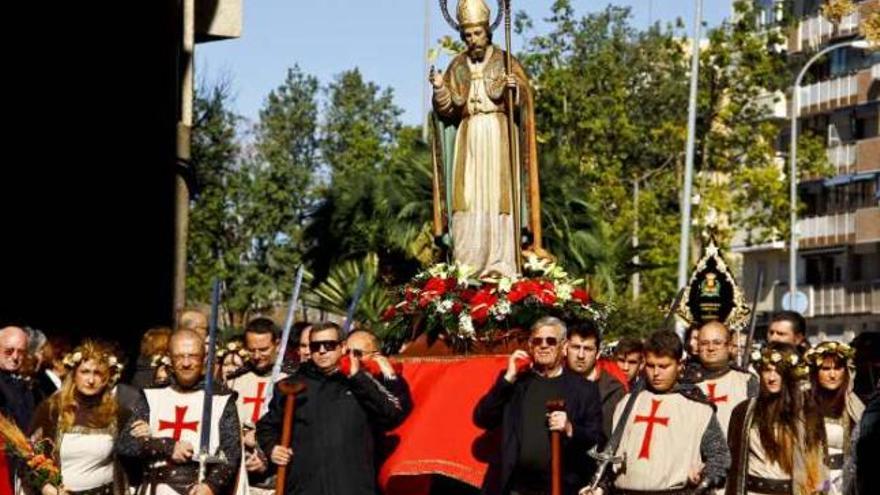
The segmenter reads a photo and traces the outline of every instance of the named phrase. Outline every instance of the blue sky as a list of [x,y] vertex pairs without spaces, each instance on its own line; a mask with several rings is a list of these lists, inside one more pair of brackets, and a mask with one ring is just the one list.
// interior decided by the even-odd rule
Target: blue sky
[[[241,38],[196,45],[196,71],[198,79],[210,82],[221,77],[228,78],[232,84],[235,112],[254,120],[266,95],[283,81],[287,68],[297,64],[307,73],[316,75],[323,85],[344,70],[358,66],[366,78],[384,87],[393,87],[396,104],[404,109],[402,119],[405,124],[418,124],[422,116],[422,91],[427,82],[424,72],[424,40],[425,0],[243,0],[243,30]],[[644,27],[655,21],[672,21],[678,17],[684,18],[690,34],[694,9],[694,0],[571,0],[579,14],[600,10],[609,4],[631,7],[635,26]],[[524,10],[535,22],[534,32],[542,33],[542,21],[549,13],[553,0],[513,0],[513,11]],[[731,13],[731,0],[704,0],[704,21],[709,27],[717,25]],[[431,20],[431,45],[442,35],[454,34],[441,17],[438,0],[428,0]],[[448,0],[453,16],[457,0]],[[514,37],[514,52],[522,40]],[[494,15],[495,1],[489,0]],[[503,42],[502,35],[495,42]]]

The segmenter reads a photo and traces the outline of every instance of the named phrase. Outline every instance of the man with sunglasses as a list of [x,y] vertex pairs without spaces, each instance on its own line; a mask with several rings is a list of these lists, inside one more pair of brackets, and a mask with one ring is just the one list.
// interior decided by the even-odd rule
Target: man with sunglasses
[[[474,413],[474,420],[478,426],[487,430],[502,426],[502,445],[499,458],[491,460],[490,472],[500,472],[500,478],[486,477],[483,493],[509,495],[527,495],[548,494],[550,490],[550,431],[561,431],[563,442],[563,483],[566,494],[573,494],[588,481],[596,464],[586,455],[587,451],[602,440],[602,418],[601,401],[597,386],[563,367],[567,345],[567,326],[556,317],[542,317],[531,326],[528,352],[517,350],[509,357],[507,369],[500,374],[493,387],[479,402]],[[547,402],[561,399],[565,401],[565,410],[547,414]],[[531,361],[531,368],[522,365]]]
[[10,326],[0,329],[0,412],[6,416],[12,418],[21,429],[26,430],[30,425],[35,406],[33,392],[29,382],[19,374],[27,356],[28,342],[28,335],[21,327]]
[[340,369],[340,361],[348,349],[338,325],[328,322],[314,325],[309,335],[310,360],[299,367],[286,381],[302,382],[307,387],[297,397],[292,429],[291,448],[279,446],[282,431],[285,396],[276,388],[267,413],[257,423],[257,440],[263,451],[268,453],[273,466],[289,465],[284,494],[319,493],[325,495],[373,495],[377,492],[374,431],[388,431],[399,425],[405,417],[405,412],[399,400],[378,381],[364,371],[359,359],[352,356],[350,368],[344,374]]

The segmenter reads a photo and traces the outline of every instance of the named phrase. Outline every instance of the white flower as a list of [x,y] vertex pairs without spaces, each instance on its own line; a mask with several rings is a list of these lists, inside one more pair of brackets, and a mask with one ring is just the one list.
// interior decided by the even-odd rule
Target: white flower
[[511,290],[513,283],[513,279],[506,277],[502,277],[498,282],[498,291],[502,293],[507,293]]
[[504,299],[499,299],[496,303],[491,309],[490,312],[495,315],[496,319],[500,321],[505,319],[510,313],[511,309],[510,302]]
[[457,284],[462,286],[467,284],[469,280],[476,272],[474,268],[466,264],[456,265],[455,275],[457,280]]
[[108,357],[108,363],[111,367],[116,365],[117,363],[117,357],[112,355]]
[[441,263],[434,265],[428,269],[428,273],[433,277],[439,277],[446,278],[448,270],[448,265],[444,263]]
[[755,350],[751,353],[751,357],[752,361],[759,361],[761,358],[761,353],[759,350]]
[[468,313],[462,312],[459,316],[459,329],[460,333],[463,337],[471,339],[475,338],[476,333],[474,328],[472,319]]
[[799,360],[797,355],[795,354],[791,354],[789,357],[790,364],[793,365],[797,365]]
[[452,301],[447,299],[439,302],[436,305],[436,312],[440,314],[444,314],[448,312],[452,309],[453,305]]
[[782,359],[782,355],[778,352],[773,352],[770,357],[770,361],[773,363],[777,363],[781,361]]
[[564,283],[560,283],[555,286],[557,298],[561,301],[567,301],[571,299],[572,293],[574,289],[571,285]]
[[563,270],[561,266],[557,265],[555,263],[550,265],[547,271],[547,276],[554,280],[560,280],[568,278],[568,274]]
[[82,353],[78,351],[79,352],[74,353],[72,357],[73,362],[77,362],[81,361],[82,357]]
[[549,261],[545,259],[541,259],[533,253],[528,254],[528,259],[524,267],[530,271],[543,273],[547,271],[549,263]]

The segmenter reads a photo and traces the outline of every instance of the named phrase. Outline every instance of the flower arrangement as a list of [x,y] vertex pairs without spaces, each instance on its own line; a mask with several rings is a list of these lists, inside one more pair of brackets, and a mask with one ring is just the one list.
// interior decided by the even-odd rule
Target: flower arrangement
[[45,485],[49,484],[56,488],[60,487],[62,482],[60,470],[51,456],[53,445],[49,439],[43,439],[37,442],[31,442],[27,438],[12,420],[0,414],[0,434],[3,438],[7,454],[20,459],[27,467],[23,472],[26,482],[38,491]]
[[782,351],[768,347],[766,347],[762,350],[754,350],[750,356],[752,361],[756,368],[760,369],[769,365],[774,365],[780,373],[791,373],[795,378],[800,379],[805,378],[808,374],[808,368],[806,360],[798,355],[796,351]]
[[471,267],[455,264],[438,264],[415,276],[412,281],[398,289],[398,302],[389,306],[384,312],[382,317],[389,333],[427,333],[433,336],[445,333],[456,347],[463,348],[476,341],[489,342],[511,330],[528,327],[535,319],[547,315],[559,316],[568,320],[589,318],[594,320],[603,328],[605,320],[605,311],[592,301],[589,293],[583,286],[583,280],[573,279],[556,263],[530,255],[524,266],[524,276],[505,277],[489,280],[479,280]]
[[804,358],[808,365],[815,367],[821,366],[825,357],[837,356],[845,362],[851,362],[855,355],[855,350],[850,346],[844,343],[840,343],[833,341],[826,341],[810,349],[805,353]]

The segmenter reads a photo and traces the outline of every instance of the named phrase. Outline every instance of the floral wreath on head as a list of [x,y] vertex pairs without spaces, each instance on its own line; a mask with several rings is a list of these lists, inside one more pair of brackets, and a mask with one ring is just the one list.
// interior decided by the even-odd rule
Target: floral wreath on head
[[249,362],[251,356],[249,352],[240,341],[233,340],[228,342],[223,346],[218,346],[216,350],[216,357],[218,362],[222,362],[225,357],[230,354],[236,354],[241,358],[243,363]]
[[770,347],[765,347],[764,349],[752,351],[750,358],[755,367],[760,369],[768,365],[774,365],[781,374],[788,373],[798,379],[802,379],[806,377],[809,371],[806,360],[797,354],[797,350],[781,350]]
[[109,368],[108,385],[112,386],[117,383],[122,373],[124,366],[117,357],[113,353],[102,350],[98,344],[87,342],[74,349],[74,351],[64,356],[62,362],[68,369],[72,370],[85,361],[92,359],[104,364]]
[[810,349],[806,352],[804,357],[809,366],[814,367],[820,367],[825,357],[829,357],[836,356],[843,360],[847,365],[851,365],[855,354],[855,350],[847,344],[833,341],[826,341]]
[[165,353],[159,353],[151,356],[151,361],[150,366],[155,369],[161,366],[167,366],[165,367],[171,366],[172,363],[169,355]]

